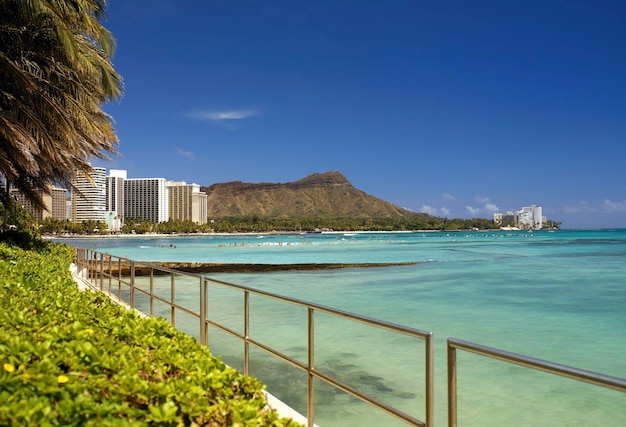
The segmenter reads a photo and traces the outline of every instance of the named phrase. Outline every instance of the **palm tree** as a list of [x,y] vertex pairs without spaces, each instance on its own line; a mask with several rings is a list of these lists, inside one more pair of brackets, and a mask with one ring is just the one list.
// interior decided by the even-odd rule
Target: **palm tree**
[[117,140],[112,118],[101,110],[102,104],[120,97],[122,92],[122,80],[111,64],[115,43],[111,33],[101,24],[106,12],[107,0],[0,0],[0,172],[6,179],[0,201],[10,207],[9,186],[15,187],[37,206],[43,207],[40,193],[51,183],[63,184],[70,188],[73,174],[78,170],[89,175],[91,158],[108,158],[116,153]]

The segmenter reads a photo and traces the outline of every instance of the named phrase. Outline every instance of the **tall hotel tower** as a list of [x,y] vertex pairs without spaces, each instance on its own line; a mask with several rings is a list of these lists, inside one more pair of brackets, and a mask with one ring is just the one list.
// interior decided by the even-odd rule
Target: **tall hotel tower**
[[106,219],[109,230],[118,231],[124,222],[124,184],[127,177],[127,171],[111,169],[106,179]]
[[166,181],[164,178],[140,178],[136,179],[128,179],[124,181],[124,218],[128,220],[134,220],[155,222],[164,222],[168,220],[168,205]]
[[169,214],[169,219],[184,221],[189,220],[198,224],[205,224],[207,221],[207,197],[206,193],[200,191],[200,186],[197,184],[187,184],[183,181],[167,181],[168,194]]
[[67,189],[54,187],[51,190],[51,216],[56,219],[62,220],[64,221],[68,219],[67,210]]
[[73,181],[73,187],[71,195],[72,207],[72,211],[71,218],[72,222],[81,222],[89,220],[105,222],[106,200],[106,183],[105,168],[97,167],[93,167],[90,176],[91,180],[83,173],[79,171],[75,174]]
[[66,196],[67,190],[55,187],[50,187],[45,191],[39,191],[45,208],[35,207],[19,190],[13,188],[10,189],[10,193],[18,203],[22,205],[24,209],[32,215],[34,220],[41,221],[50,217],[63,221],[67,219],[66,200]]

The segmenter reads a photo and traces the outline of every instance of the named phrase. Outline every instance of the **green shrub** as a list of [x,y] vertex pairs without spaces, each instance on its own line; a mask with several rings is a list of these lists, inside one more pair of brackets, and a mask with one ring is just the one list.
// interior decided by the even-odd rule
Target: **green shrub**
[[251,426],[296,426],[294,422],[280,418],[276,412],[267,408],[262,384],[253,377],[243,375],[215,358],[193,338],[176,330],[164,319],[146,319],[115,304],[104,295],[88,291],[79,291],[68,270],[73,250],[63,245],[46,245],[41,252],[27,251],[0,242],[0,403],[0,425],[31,425],[144,426],[148,425]]

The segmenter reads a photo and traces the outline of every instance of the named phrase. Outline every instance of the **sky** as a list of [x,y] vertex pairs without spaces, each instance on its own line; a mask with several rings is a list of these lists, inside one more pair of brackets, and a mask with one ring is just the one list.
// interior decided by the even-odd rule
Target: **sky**
[[115,120],[120,155],[111,162],[95,161],[93,165],[128,171],[128,178],[162,178],[207,186],[220,182],[284,183],[298,180],[312,174],[338,170],[359,190],[405,208],[447,218],[492,218],[494,212],[516,211],[526,206],[540,205],[548,219],[562,222],[562,228],[626,228],[626,2],[598,0],[489,1],[333,0],[110,0],[106,25],[118,42],[113,64],[124,80],[124,98],[103,107]]

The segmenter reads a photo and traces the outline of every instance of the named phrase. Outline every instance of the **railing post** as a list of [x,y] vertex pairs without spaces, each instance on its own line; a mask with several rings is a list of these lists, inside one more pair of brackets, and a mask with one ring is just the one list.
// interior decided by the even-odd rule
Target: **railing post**
[[107,255],[108,273],[108,286],[109,294],[111,293],[112,281],[112,260],[111,256]]
[[120,258],[118,258],[118,287],[122,280],[122,259]]
[[202,281],[205,283],[203,284],[205,297],[204,301],[205,311],[205,341],[208,348],[209,345],[209,337],[208,339],[209,331],[209,307],[208,282],[206,279]]
[[89,248],[86,252],[86,262],[88,266],[89,278],[90,281],[94,284],[92,285],[97,286],[95,271],[95,267],[94,264],[92,251]]
[[434,346],[433,342],[434,340],[432,332],[428,334],[428,335],[425,341],[426,353],[425,367],[426,393],[425,403],[426,419],[426,425],[429,427],[434,427]]
[[[131,294],[135,284],[135,265],[134,261],[130,261],[130,282]],[[121,281],[119,287],[119,292],[118,297],[121,302]]]
[[249,349],[249,342],[250,324],[249,299],[249,292],[244,290],[244,374],[249,376],[249,356],[250,358]]
[[457,377],[456,372],[457,368],[456,353],[456,349],[448,340],[447,350],[448,392],[448,427],[457,427]]
[[201,274],[199,281],[200,304],[199,305],[200,316],[199,335],[199,340],[202,345],[207,346],[206,327],[206,290],[204,277]]
[[171,272],[171,302],[170,300],[171,306],[171,322],[172,326],[175,326],[175,274]]
[[[122,288],[121,266],[121,259],[120,261],[120,276],[118,282],[118,297],[121,298]],[[129,265],[129,277],[134,277],[134,267],[131,265]],[[132,270],[132,274],[131,272]]]
[[149,289],[151,290],[149,291],[150,297],[150,303],[149,312],[150,316],[154,316],[154,272],[152,268],[150,271]]
[[104,288],[104,259],[102,255],[102,254],[99,255],[98,261],[100,281],[100,289],[103,290]]
[[307,391],[307,423],[308,427],[314,427],[314,373],[313,375],[314,365],[314,309],[310,307],[308,309],[308,348]]

